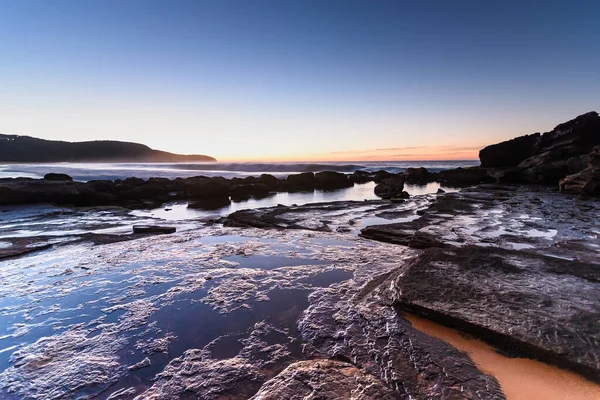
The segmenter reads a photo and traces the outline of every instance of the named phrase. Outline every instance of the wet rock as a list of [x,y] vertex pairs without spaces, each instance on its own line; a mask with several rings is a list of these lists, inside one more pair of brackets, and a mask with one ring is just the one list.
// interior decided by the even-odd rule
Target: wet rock
[[382,181],[375,187],[374,191],[375,195],[381,198],[385,199],[398,198],[402,198],[404,190],[404,178],[397,176],[393,178],[389,178]]
[[404,174],[406,182],[428,182],[432,179],[433,175],[424,167],[418,168],[407,168]]
[[58,181],[42,179],[38,180],[19,178],[0,179],[0,205],[17,204],[25,204],[48,203],[63,205],[87,206],[111,204],[114,200],[114,196],[104,193],[100,193],[92,190],[82,183],[64,180]]
[[338,172],[328,171],[323,171],[315,174],[315,188],[325,190],[332,190],[351,187],[355,184],[346,175]]
[[133,226],[133,232],[136,233],[159,233],[166,234],[175,233],[176,231],[176,227],[172,226],[145,225],[135,225],[137,226]]
[[231,187],[230,192],[232,200],[237,201],[245,200],[253,196],[256,197],[265,197],[269,195],[270,191],[269,187],[265,184],[261,183],[254,183],[252,184],[235,185]]
[[600,315],[600,260],[598,239],[593,234],[600,203],[592,199],[558,193],[539,186],[482,185],[456,193],[449,193],[438,197],[419,219],[403,223],[367,227],[360,234],[365,237],[425,250],[397,281],[397,304],[404,309],[486,339],[498,347],[511,349],[526,357],[535,357],[582,373],[589,377],[600,376],[600,341],[596,329],[588,322],[597,320]]
[[231,185],[231,182],[224,178],[218,177],[213,178],[198,177],[185,180],[185,193],[192,198],[203,199],[207,199],[211,198],[215,199],[229,197],[229,193]]
[[287,177],[286,182],[286,187],[288,191],[298,191],[313,190],[315,187],[315,174],[311,172],[307,172],[303,173],[297,174],[292,174]]
[[569,175],[560,181],[559,185],[560,191],[577,193],[589,195],[600,195],[600,146],[596,146],[587,157],[587,168],[586,168],[575,174]]
[[373,178],[371,173],[365,171],[357,170],[352,173],[348,178],[353,182],[358,184],[362,184],[367,183],[373,181]]
[[469,168],[460,168],[440,171],[438,175],[439,179],[444,182],[456,184],[474,185],[480,183],[493,182],[496,180],[491,176],[489,175],[487,170],[479,167],[471,167]]
[[374,176],[373,177],[373,181],[376,183],[381,183],[382,181],[396,177],[396,175],[384,170],[380,170],[370,175]]
[[596,322],[600,317],[600,270],[598,265],[589,264],[511,250],[467,246],[450,250],[429,248],[415,260],[396,282],[397,292],[396,301],[401,308],[476,335],[500,347],[509,348],[523,356],[541,359],[576,371],[596,380],[600,375],[600,341]]
[[107,180],[93,180],[87,182],[86,185],[88,187],[95,191],[113,194],[115,193],[115,184],[113,181]]
[[152,364],[150,359],[147,357],[141,361],[135,364],[128,367],[129,371],[133,371],[150,366]]
[[[356,270],[354,280],[317,291],[310,296],[310,304],[299,324],[305,344],[304,353],[311,358],[332,358],[343,361],[349,361],[362,372],[381,379],[400,399],[505,399],[495,379],[479,371],[467,355],[438,340],[418,331],[391,306],[392,284],[403,269],[402,265],[373,254],[373,259],[368,270]],[[397,256],[411,257],[412,253],[404,248],[392,249]]]
[[257,179],[257,183],[260,183],[266,185],[269,189],[275,191],[279,186],[281,182],[280,179],[279,179],[272,175],[268,174],[263,174]]
[[66,174],[58,173],[46,173],[43,179],[45,180],[54,181],[72,181],[73,179],[72,177]]
[[257,394],[253,396],[251,400],[277,400],[281,399],[296,400],[311,398],[326,400],[348,399],[365,400],[395,400],[401,397],[377,378],[362,371],[351,364],[343,362],[330,360],[310,360],[297,362],[291,365],[278,375],[263,385]]
[[381,211],[399,209],[405,210],[413,207],[417,204],[428,204],[428,199],[415,199],[416,204],[393,204],[387,201],[374,201],[364,202],[352,201],[321,203],[315,203],[298,206],[279,206],[266,208],[243,210],[237,211],[220,220],[224,225],[230,227],[252,227],[266,229],[301,229],[326,232],[335,231],[339,226],[343,230],[349,229],[348,226],[354,224],[353,220],[362,215],[367,216],[373,216]]
[[40,237],[20,237],[12,238],[3,238],[2,241],[9,244],[9,246],[0,247],[0,260],[11,258],[18,257],[50,248],[53,244],[48,242],[50,238]]

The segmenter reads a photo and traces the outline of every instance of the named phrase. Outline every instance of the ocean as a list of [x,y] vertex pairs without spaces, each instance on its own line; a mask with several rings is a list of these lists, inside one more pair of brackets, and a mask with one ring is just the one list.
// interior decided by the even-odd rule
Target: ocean
[[123,179],[131,176],[146,179],[152,177],[161,177],[173,179],[178,177],[185,178],[199,175],[208,176],[222,176],[228,178],[236,177],[255,176],[266,173],[281,177],[291,174],[305,172],[334,171],[346,173],[351,173],[358,170],[365,171],[385,170],[392,173],[401,172],[410,167],[424,167],[433,172],[452,168],[474,166],[479,165],[479,160],[466,160],[462,161],[385,161],[363,162],[283,163],[228,163],[224,162],[208,163],[64,163],[42,164],[0,164],[0,178],[22,177],[41,178],[47,173],[51,172],[68,174],[78,181]]

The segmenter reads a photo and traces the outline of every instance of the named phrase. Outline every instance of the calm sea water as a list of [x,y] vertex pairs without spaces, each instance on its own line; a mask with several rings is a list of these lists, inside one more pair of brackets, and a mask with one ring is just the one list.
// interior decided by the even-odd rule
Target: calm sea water
[[325,170],[351,173],[358,170],[367,171],[385,170],[394,173],[401,172],[410,167],[425,167],[432,171],[438,171],[446,169],[479,165],[479,160],[467,160],[465,161],[405,161],[383,162],[354,162],[350,163],[338,162],[314,163],[160,163],[67,163],[45,164],[10,164],[0,165],[0,178],[15,177],[24,177],[39,178],[49,172],[65,173],[80,181],[100,179],[114,180],[133,176],[146,179],[151,177],[182,178],[200,175],[208,176],[241,177],[256,175],[267,173],[279,176],[311,171],[316,172]]

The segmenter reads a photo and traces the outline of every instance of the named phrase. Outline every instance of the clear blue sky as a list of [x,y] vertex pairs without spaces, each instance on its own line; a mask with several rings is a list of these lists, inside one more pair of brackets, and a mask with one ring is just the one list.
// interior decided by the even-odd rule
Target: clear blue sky
[[117,0],[0,0],[0,132],[68,140],[116,139],[143,142],[155,148],[184,153],[206,153],[221,159],[287,159],[466,158],[484,145],[527,133],[550,130],[557,124],[585,112],[600,109],[600,1],[470,1],[238,0],[189,1]]

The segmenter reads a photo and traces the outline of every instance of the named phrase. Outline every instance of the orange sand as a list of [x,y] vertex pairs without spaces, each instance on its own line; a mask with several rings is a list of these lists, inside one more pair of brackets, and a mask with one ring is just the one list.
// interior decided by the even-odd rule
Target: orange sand
[[466,352],[482,371],[496,377],[500,384],[508,400],[600,400],[600,385],[591,382],[577,374],[539,361],[525,358],[508,358],[496,352],[494,348],[479,340],[466,337],[458,331],[419,317],[406,313],[405,318],[409,320],[415,328],[434,337],[441,339],[458,349]]

